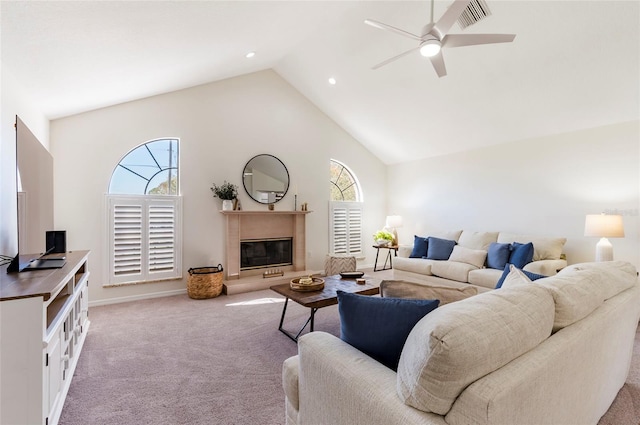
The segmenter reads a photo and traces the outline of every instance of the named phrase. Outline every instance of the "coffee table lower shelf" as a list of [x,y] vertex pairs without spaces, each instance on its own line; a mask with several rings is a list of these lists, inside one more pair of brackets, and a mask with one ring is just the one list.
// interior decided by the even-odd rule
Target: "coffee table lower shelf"
[[[282,333],[295,342],[296,342],[308,325],[310,333],[314,331],[314,320],[316,311],[320,308],[338,304],[337,291],[340,290],[345,292],[366,295],[375,295],[379,293],[379,287],[381,280],[364,275],[365,284],[361,285],[356,283],[355,279],[343,278],[339,275],[323,277],[325,284],[323,290],[313,291],[293,291],[288,283],[271,286],[270,289],[279,294],[285,297],[285,301],[282,312],[278,328]],[[295,334],[283,328],[284,321],[288,305],[290,299],[299,304],[310,309],[310,315],[299,331]]]

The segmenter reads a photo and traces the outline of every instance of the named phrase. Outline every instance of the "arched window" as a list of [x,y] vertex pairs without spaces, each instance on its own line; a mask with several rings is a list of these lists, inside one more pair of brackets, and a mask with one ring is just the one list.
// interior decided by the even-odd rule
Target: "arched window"
[[181,211],[182,201],[179,195],[179,140],[174,138],[152,140],[142,144],[127,153],[113,169],[107,196],[109,237],[109,278],[107,286],[181,278]]
[[361,201],[361,195],[360,186],[354,174],[343,164],[335,160],[330,160],[331,201]]
[[159,139],[142,144],[128,153],[118,164],[113,172],[109,188],[109,194],[122,194],[177,195],[178,181],[178,154],[179,144],[177,139]]
[[355,175],[345,164],[333,159],[330,162],[330,221],[329,225],[330,231],[330,252],[336,254],[361,255],[363,251],[362,236],[362,191]]

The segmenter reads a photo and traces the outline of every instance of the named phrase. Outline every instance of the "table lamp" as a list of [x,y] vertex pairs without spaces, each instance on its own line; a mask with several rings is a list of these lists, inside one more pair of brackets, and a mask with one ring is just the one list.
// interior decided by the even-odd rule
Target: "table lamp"
[[396,228],[402,227],[403,222],[402,221],[402,217],[398,215],[392,215],[386,217],[386,223],[385,227],[392,233],[393,237],[392,246],[398,246],[398,237],[397,233]]
[[620,215],[590,214],[586,215],[584,236],[589,237],[601,237],[600,241],[596,244],[596,261],[613,261],[613,249],[612,245],[607,238],[617,238],[624,237],[624,232],[622,216]]

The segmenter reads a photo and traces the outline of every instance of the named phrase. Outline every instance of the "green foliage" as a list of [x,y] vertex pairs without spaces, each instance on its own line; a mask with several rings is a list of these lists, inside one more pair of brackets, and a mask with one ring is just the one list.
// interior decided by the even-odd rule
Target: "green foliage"
[[393,235],[389,232],[382,230],[380,230],[373,234],[374,240],[375,241],[382,240],[393,241]]
[[173,195],[177,194],[177,177],[172,177],[171,182],[170,180],[170,185],[165,181],[161,183],[156,187],[148,191],[148,194],[153,195]]
[[219,186],[214,183],[211,189],[215,197],[224,200],[233,200],[237,198],[237,186],[229,183],[225,180],[223,184]]

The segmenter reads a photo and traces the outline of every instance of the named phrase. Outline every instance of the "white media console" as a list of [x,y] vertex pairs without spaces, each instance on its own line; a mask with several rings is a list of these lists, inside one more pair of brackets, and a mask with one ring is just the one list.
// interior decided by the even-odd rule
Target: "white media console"
[[88,251],[74,251],[66,254],[66,264],[61,269],[41,270],[6,274],[6,267],[0,268],[0,424],[32,424],[55,425],[58,421],[90,323],[88,319]]

